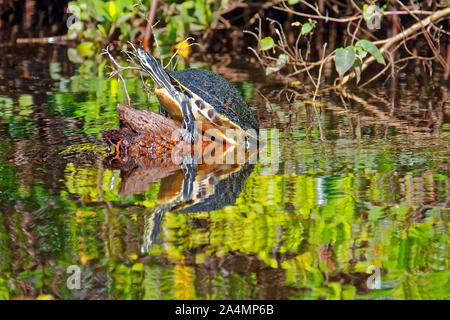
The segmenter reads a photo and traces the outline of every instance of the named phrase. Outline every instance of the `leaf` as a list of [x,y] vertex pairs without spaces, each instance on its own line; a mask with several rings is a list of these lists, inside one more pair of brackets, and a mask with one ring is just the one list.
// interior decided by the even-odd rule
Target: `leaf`
[[180,8],[181,7],[186,10],[189,9],[195,8],[195,1],[191,0],[187,0],[189,1],[184,1],[184,2],[180,4]]
[[341,48],[337,49],[334,58],[337,72],[338,72],[340,76],[341,76],[350,69],[353,65],[356,59],[356,57],[354,47],[350,46],[346,48],[347,49]]
[[285,66],[288,61],[289,63],[289,56],[288,56],[285,54],[280,54],[275,65],[271,65],[266,68],[266,75],[268,75],[270,74],[278,71]]
[[136,263],[132,266],[132,270],[135,271],[143,271],[144,269],[144,267],[142,263]]
[[307,34],[314,29],[315,25],[314,23],[309,23],[311,22],[303,24],[301,30],[301,34],[303,35]]
[[126,21],[133,17],[133,13],[126,13],[122,15],[118,18],[116,23],[120,25]]
[[356,288],[354,286],[347,284],[342,287],[342,291],[341,298],[344,300],[354,300],[356,292]]
[[77,52],[82,56],[86,56],[90,55],[93,51],[94,43],[90,42],[81,42],[77,47]]
[[68,39],[73,40],[77,38],[83,29],[84,25],[83,22],[79,21],[78,21],[74,23],[68,28],[68,32],[67,35]]
[[386,65],[385,61],[380,51],[379,50],[371,41],[367,40],[360,40],[356,42],[355,46],[362,48],[364,50],[369,53],[374,57],[376,58],[377,62],[381,64]]
[[203,0],[198,0],[196,1],[195,10],[195,14],[197,17],[200,24],[204,26],[208,26],[209,23],[208,18],[207,5],[205,1]]
[[375,11],[375,6],[373,5],[364,4],[363,7],[363,16],[366,21],[370,20]]
[[299,2],[301,1],[299,0],[288,0],[288,4],[290,5],[294,5],[298,3]]
[[360,47],[358,46],[359,47],[355,47],[356,51],[356,55],[358,59],[359,58],[362,61],[366,56],[367,55],[367,51],[366,51]]
[[112,20],[113,21],[115,22],[117,19],[117,14],[118,16],[116,5],[114,1],[109,1],[108,4],[108,13]]
[[274,44],[274,39],[269,36],[264,38],[261,41],[261,50],[265,51],[270,49],[273,48]]
[[100,31],[105,38],[107,37],[107,33],[103,26],[101,24],[97,24],[98,31],[99,29]]
[[71,61],[73,63],[82,63],[83,61],[83,60],[76,49],[72,48],[68,48],[67,53],[69,61]]

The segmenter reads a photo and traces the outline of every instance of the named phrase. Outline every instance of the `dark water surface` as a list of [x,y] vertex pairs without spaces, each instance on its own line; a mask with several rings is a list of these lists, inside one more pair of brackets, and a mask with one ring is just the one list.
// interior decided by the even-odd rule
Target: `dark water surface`
[[[116,79],[82,75],[90,65],[76,66],[67,61],[66,46],[25,46],[0,48],[0,299],[46,298],[63,299],[450,299],[449,248],[449,159],[450,125],[446,83],[442,74],[435,72],[431,83],[420,65],[401,72],[395,82],[370,84],[364,89],[348,89],[344,101],[333,91],[325,92],[320,99],[321,127],[317,123],[316,114],[307,100],[289,104],[273,99],[283,86],[271,93],[269,85],[251,79],[252,70],[237,70],[247,80],[234,83],[252,107],[263,128],[278,129],[270,138],[279,142],[277,166],[259,162],[255,165],[199,169],[199,185],[213,177],[222,197],[189,206],[172,205],[179,192],[180,169],[161,182],[157,172],[145,165],[123,172],[103,166],[105,146],[101,142],[102,130],[118,127],[116,104],[122,102],[122,91]],[[141,88],[140,78],[126,81],[133,101],[144,107],[148,96]],[[80,289],[71,289],[73,270],[70,266],[80,267]],[[265,93],[269,99],[260,98],[259,91]],[[153,97],[151,109],[158,110]],[[223,64],[212,68],[224,71]],[[211,194],[205,191],[203,201]],[[376,282],[378,271],[382,282]]]

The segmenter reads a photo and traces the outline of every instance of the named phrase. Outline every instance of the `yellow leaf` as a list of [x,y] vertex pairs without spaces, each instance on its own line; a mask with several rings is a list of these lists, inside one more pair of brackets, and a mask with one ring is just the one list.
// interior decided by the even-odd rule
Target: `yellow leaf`
[[296,262],[297,265],[300,270],[304,270],[310,268],[313,262],[313,259],[310,253],[311,252],[307,252],[303,254],[298,256],[295,258]]
[[89,260],[87,256],[84,252],[80,252],[78,253],[80,261],[82,265],[86,265]]
[[324,104],[317,102],[315,102],[308,100],[303,102],[306,104],[309,104],[314,105],[319,107],[323,107],[324,105]]
[[109,14],[114,22],[117,20],[117,10],[116,5],[114,1],[110,1],[109,0],[108,7]]
[[129,260],[133,261],[137,259],[138,257],[138,255],[134,253],[128,255]]
[[139,271],[139,272],[144,270],[144,265],[141,263],[136,263],[132,266],[132,270],[135,271]]
[[187,41],[182,41],[184,42],[179,42],[179,43],[173,46],[173,51],[177,51],[178,49],[178,55],[185,57],[189,56],[191,52],[191,50]]

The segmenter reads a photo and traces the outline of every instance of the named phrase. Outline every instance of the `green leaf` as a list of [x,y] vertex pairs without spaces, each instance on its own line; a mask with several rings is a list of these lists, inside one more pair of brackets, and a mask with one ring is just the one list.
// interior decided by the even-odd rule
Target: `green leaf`
[[269,36],[264,38],[261,41],[261,50],[265,51],[270,49],[273,48],[274,44],[274,39]]
[[311,22],[303,24],[301,30],[301,34],[303,35],[307,34],[314,29],[315,25],[314,23],[309,23]]
[[74,40],[74,39],[78,38],[78,37],[83,29],[84,25],[83,22],[79,21],[78,21],[74,23],[68,28],[68,34],[67,32],[68,39]]
[[144,267],[142,263],[136,263],[132,266],[132,270],[135,271],[139,271],[139,272],[144,270]]
[[338,72],[340,76],[341,76],[350,69],[353,65],[356,59],[356,57],[354,47],[350,46],[346,48],[341,48],[337,49],[334,58],[337,72]]
[[299,2],[301,1],[299,0],[288,0],[288,4],[290,5],[294,5],[298,3]]
[[179,7],[183,7],[181,8],[188,10],[186,9],[190,9],[195,8],[195,1],[191,0],[187,0],[189,1],[185,1],[179,5],[181,6]]
[[210,12],[208,12],[209,7],[207,3],[203,0],[198,0],[196,1],[195,10],[195,14],[197,17],[200,24],[204,26],[208,26],[209,24]]
[[358,46],[359,47],[355,47],[356,51],[356,55],[358,59],[359,58],[362,61],[366,56],[367,55],[367,51],[366,51],[360,47]]
[[81,57],[76,49],[72,48],[68,48],[67,53],[69,61],[71,61],[73,63],[82,63],[83,61],[82,57]]
[[107,37],[107,33],[103,26],[101,24],[97,24],[98,31],[99,29],[100,31],[105,38]]
[[126,13],[122,15],[118,18],[116,23],[119,25],[123,23],[133,17],[133,13]]
[[82,56],[86,56],[90,55],[93,51],[94,43],[90,42],[82,42],[84,43],[80,43],[77,47],[77,52]]
[[266,75],[268,75],[272,73],[277,72],[287,64],[285,63],[288,63],[290,59],[288,58],[290,57],[285,54],[280,54],[275,65],[271,65],[266,68]]
[[373,5],[364,4],[363,7],[363,17],[366,21],[370,20],[375,11],[375,6]]
[[355,46],[358,47],[359,47],[371,54],[372,56],[376,58],[377,62],[381,64],[386,65],[385,61],[380,51],[379,50],[371,41],[367,40],[360,40],[356,42]]

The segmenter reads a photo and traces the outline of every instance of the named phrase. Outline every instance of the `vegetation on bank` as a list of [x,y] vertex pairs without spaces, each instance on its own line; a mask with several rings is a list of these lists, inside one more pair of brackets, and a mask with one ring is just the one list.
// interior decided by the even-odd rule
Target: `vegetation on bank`
[[[197,43],[208,49],[208,39],[214,38],[217,32],[225,30],[240,37],[250,34],[256,39],[251,39],[249,48],[256,56],[267,75],[276,75],[291,80],[305,73],[316,89],[320,88],[322,67],[333,60],[340,84],[345,84],[354,77],[358,83],[364,70],[374,61],[382,65],[382,70],[367,81],[369,82],[383,74],[395,74],[401,63],[410,60],[424,60],[438,62],[448,73],[448,64],[440,50],[440,42],[448,33],[445,29],[445,20],[450,14],[450,8],[445,1],[434,1],[417,4],[396,0],[381,4],[375,1],[354,1],[338,2],[333,0],[316,2],[299,0],[254,2],[250,3],[238,0],[220,1],[198,0],[179,1],[143,0],[138,2],[130,0],[105,1],[97,0],[79,0],[69,2],[68,8],[72,19],[68,31],[68,37],[79,41],[78,49],[70,54],[73,61],[80,62],[86,57],[97,57],[100,50],[110,43],[125,50],[128,41],[135,43],[140,42],[156,55],[168,58],[176,51],[185,56],[189,55],[190,49],[184,40],[189,36],[194,36]],[[411,42],[421,38],[425,39],[428,50],[434,56],[426,57],[413,54],[408,47]],[[311,53],[311,49],[316,37],[320,37],[322,44]],[[343,37],[338,45],[330,33],[334,28],[338,28],[334,37]],[[318,28],[320,33],[324,32],[323,26],[328,31],[328,40],[315,33]],[[246,22],[236,23],[241,18]]]

